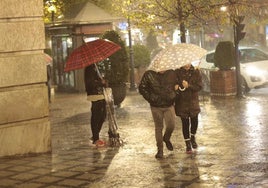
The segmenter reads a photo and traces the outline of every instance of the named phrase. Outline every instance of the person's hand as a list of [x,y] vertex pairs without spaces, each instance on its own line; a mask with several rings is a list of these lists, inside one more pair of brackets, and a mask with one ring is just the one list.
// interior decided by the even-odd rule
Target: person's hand
[[101,82],[102,83],[104,87],[108,87],[108,81],[104,79],[102,79]]
[[182,84],[184,88],[188,88],[189,86],[188,82],[184,80],[183,80]]
[[179,89],[179,85],[177,85],[179,84],[175,85],[175,88],[174,86],[175,91]]

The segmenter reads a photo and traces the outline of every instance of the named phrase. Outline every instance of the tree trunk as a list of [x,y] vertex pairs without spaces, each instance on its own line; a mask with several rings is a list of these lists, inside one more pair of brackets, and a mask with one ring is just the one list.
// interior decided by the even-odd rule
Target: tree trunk
[[181,43],[186,43],[186,31],[185,24],[183,20],[183,13],[181,5],[181,0],[177,0],[178,16],[178,21],[180,28],[180,35]]
[[180,35],[181,41],[181,43],[186,43],[186,30],[184,22],[181,22],[180,25],[180,29],[181,37]]

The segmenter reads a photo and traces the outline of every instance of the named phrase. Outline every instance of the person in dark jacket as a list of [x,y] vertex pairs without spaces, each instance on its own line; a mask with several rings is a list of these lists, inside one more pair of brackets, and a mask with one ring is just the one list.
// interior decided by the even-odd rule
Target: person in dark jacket
[[50,104],[51,102],[51,83],[52,71],[52,67],[50,63],[49,64],[48,63],[46,67],[47,69],[47,80],[46,84],[48,88],[48,100]]
[[84,76],[85,86],[87,94],[87,99],[92,102],[91,107],[91,128],[92,134],[93,144],[100,145],[104,144],[104,141],[100,140],[99,138],[99,134],[106,117],[106,102],[104,98],[103,91],[103,87],[107,86],[106,85],[106,81],[99,76],[96,69],[95,64],[94,64],[85,68],[85,72]]
[[[155,126],[155,136],[157,148],[158,150],[155,156],[157,158],[163,158],[163,140],[166,145],[168,150],[173,150],[173,146],[170,140],[172,134],[175,126],[175,117],[174,102],[176,94],[175,91],[176,75],[174,70],[169,70],[157,72],[151,70],[147,70],[144,74],[139,85],[139,92],[150,105],[153,118]],[[164,121],[166,126],[164,136],[162,132],[164,127],[164,126]]]
[[202,80],[201,75],[199,70],[190,64],[187,65],[175,70],[177,76],[178,84],[174,87],[177,91],[177,95],[175,101],[175,111],[177,116],[180,116],[182,124],[182,129],[183,135],[186,145],[186,153],[192,153],[192,148],[196,149],[198,145],[197,145],[196,141],[195,136],[198,126],[198,114],[200,113],[199,98],[198,92],[202,89]]

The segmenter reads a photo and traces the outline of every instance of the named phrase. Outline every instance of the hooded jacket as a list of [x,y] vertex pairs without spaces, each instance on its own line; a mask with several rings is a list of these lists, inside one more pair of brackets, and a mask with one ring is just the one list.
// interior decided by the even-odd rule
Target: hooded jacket
[[175,90],[174,88],[177,81],[176,79],[176,75],[174,70],[168,70],[162,73],[160,72],[156,72],[151,70],[147,70],[144,74],[139,85],[139,92],[144,98],[144,99],[148,101],[151,106],[156,107],[169,107],[173,105],[174,105],[175,96],[176,96]]

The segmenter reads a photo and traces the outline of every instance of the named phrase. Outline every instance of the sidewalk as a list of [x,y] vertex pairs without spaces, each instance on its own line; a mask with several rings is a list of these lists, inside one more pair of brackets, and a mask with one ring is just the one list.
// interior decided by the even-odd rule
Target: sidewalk
[[[268,100],[267,95],[250,95],[245,99],[239,99],[234,98],[224,99],[210,98],[210,96],[200,96],[202,112],[199,117],[200,121],[197,136],[197,141],[200,147],[194,154],[190,155],[185,154],[185,148],[181,130],[181,123],[177,117],[177,125],[171,140],[174,146],[174,151],[169,151],[165,148],[164,152],[165,158],[161,160],[154,159],[156,151],[154,132],[154,127],[148,103],[136,92],[127,95],[120,108],[116,109],[117,120],[120,136],[125,144],[118,148],[105,147],[96,149],[90,142],[90,102],[86,101],[85,94],[68,94],[56,93],[50,107],[50,116],[52,131],[52,154],[44,154],[33,156],[0,158],[0,187],[21,188],[74,188],[78,187],[93,188],[186,188],[242,188],[246,187],[253,188],[268,188],[268,163],[267,159],[268,153],[268,133],[267,128],[268,116],[267,112],[268,106]],[[106,121],[101,133],[101,137],[107,140],[108,125]]]

